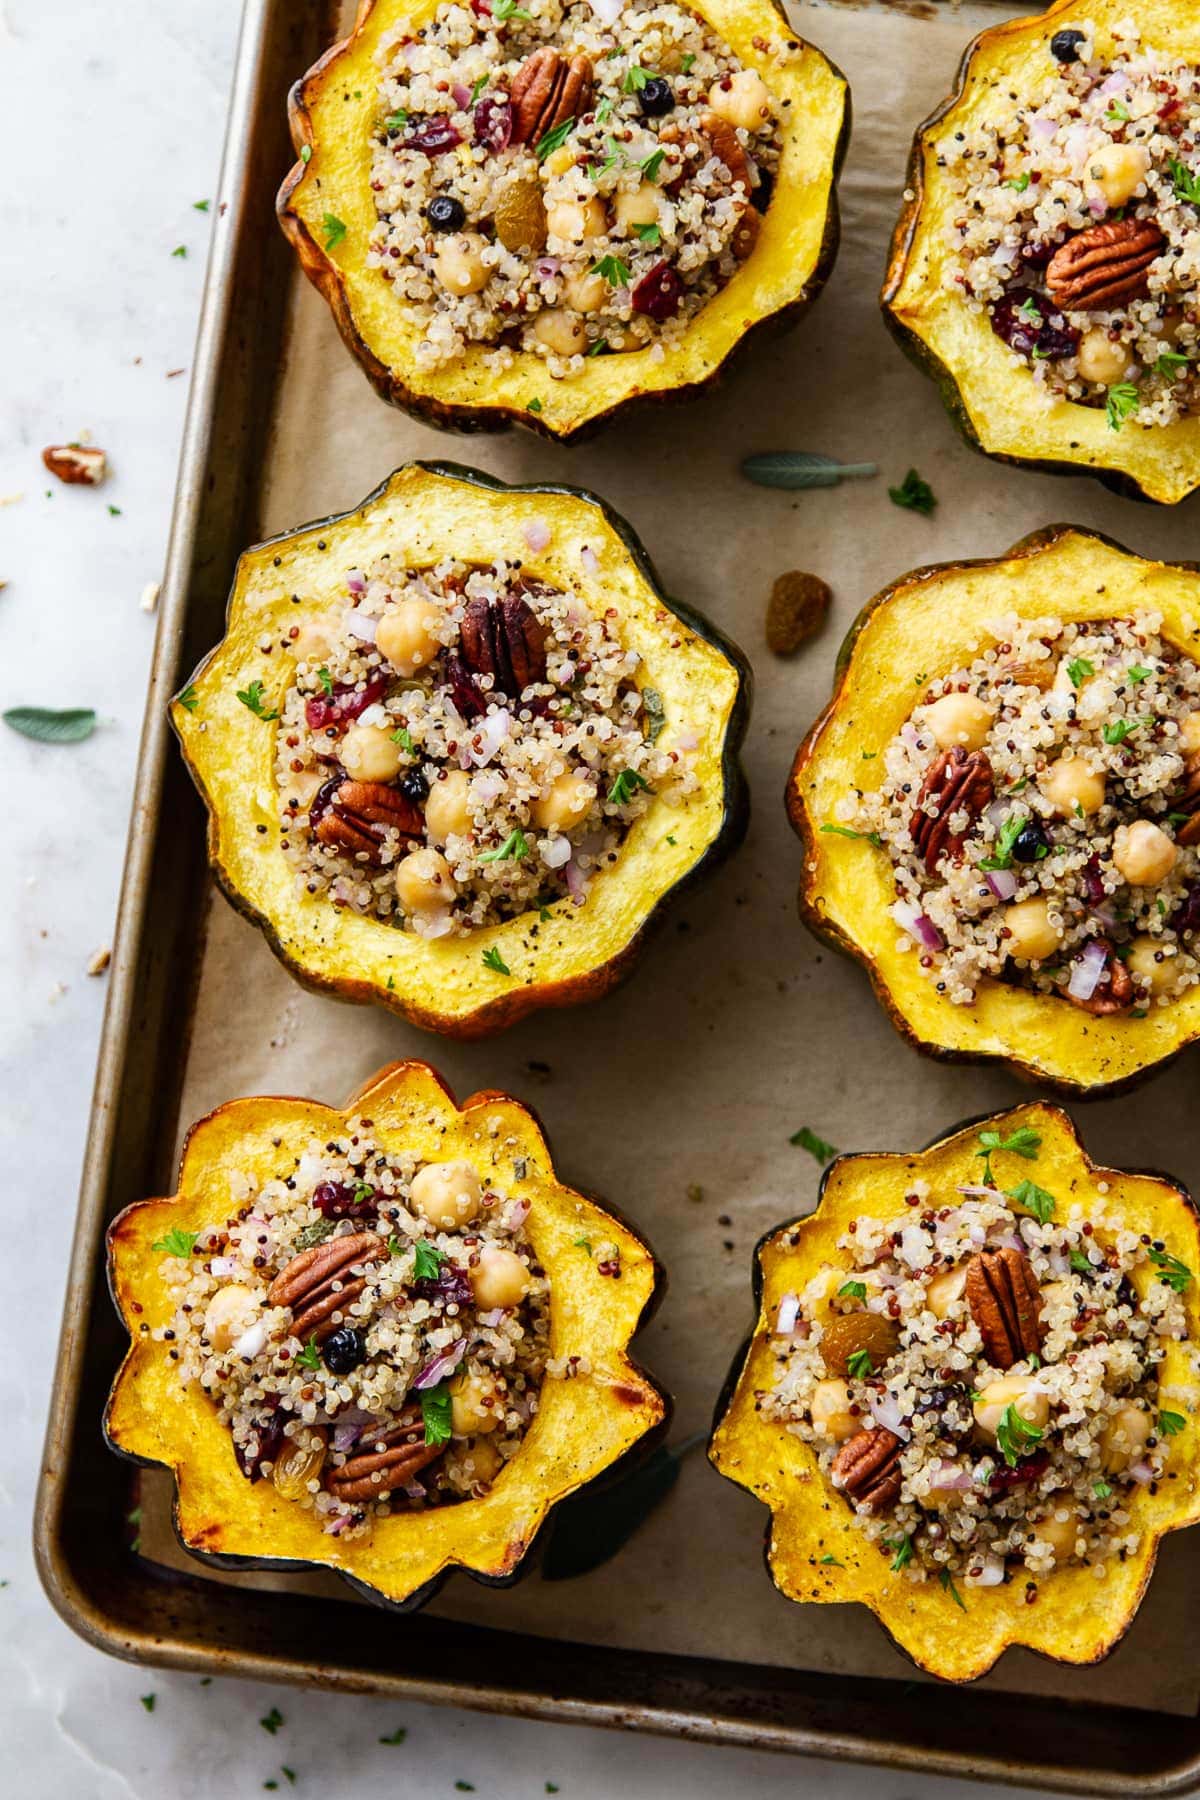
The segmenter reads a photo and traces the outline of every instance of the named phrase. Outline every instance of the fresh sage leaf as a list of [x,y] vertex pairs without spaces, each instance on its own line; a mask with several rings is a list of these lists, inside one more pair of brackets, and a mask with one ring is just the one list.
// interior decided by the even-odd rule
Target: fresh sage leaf
[[749,480],[759,485],[783,489],[803,489],[836,486],[845,478],[874,476],[878,471],[874,463],[841,464],[834,458],[817,453],[798,451],[780,451],[753,455],[742,461],[742,472]]
[[643,1521],[671,1492],[679,1477],[683,1457],[705,1439],[706,1434],[700,1432],[672,1446],[661,1446],[627,1475],[607,1485],[586,1490],[558,1505],[541,1571],[544,1580],[563,1580],[586,1574],[617,1554]]
[[17,707],[4,711],[4,722],[22,735],[39,742],[57,744],[80,742],[89,737],[95,729],[97,714],[90,708],[55,710],[36,707]]

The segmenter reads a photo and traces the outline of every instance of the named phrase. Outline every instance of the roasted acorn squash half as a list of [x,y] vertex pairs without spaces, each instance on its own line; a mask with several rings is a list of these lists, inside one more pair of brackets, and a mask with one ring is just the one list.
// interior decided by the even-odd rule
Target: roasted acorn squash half
[[882,751],[909,715],[919,680],[956,668],[989,638],[989,624],[1008,613],[1034,619],[1051,610],[1065,621],[1119,617],[1146,610],[1162,613],[1164,638],[1179,652],[1194,658],[1200,648],[1200,565],[1157,562],[1139,557],[1104,536],[1059,524],[1029,536],[998,560],[940,564],[914,571],[878,595],[861,611],[839,654],[833,697],[797,751],[785,796],[789,817],[805,848],[798,904],[809,927],[863,963],[893,1024],[915,1047],[940,1059],[1004,1061],[1013,1070],[1065,1093],[1095,1095],[1131,1084],[1200,1038],[1200,988],[1192,988],[1167,1008],[1152,1008],[1146,1016],[1093,1017],[1064,1000],[985,978],[972,1005],[959,1005],[939,993],[897,946],[898,930],[887,909],[896,896],[888,856],[869,842],[824,831],[839,796],[872,783],[868,770],[882,770]]
[[[217,879],[234,905],[262,927],[275,953],[304,984],[348,1000],[378,1002],[426,1028],[461,1038],[502,1029],[540,1006],[557,1006],[602,996],[628,971],[651,917],[678,885],[730,851],[744,834],[749,804],[738,754],[748,715],[751,673],[742,655],[711,624],[663,594],[649,559],[630,527],[598,499],[577,489],[543,486],[516,488],[455,465],[414,463],[397,471],[353,511],[288,533],[246,551],[239,562],[229,603],[226,635],[172,705],[171,716],[191,771],[210,811],[209,854]],[[565,902],[454,938],[427,939],[296,892],[294,877],[275,839],[279,810],[272,714],[292,677],[292,660],[259,648],[285,631],[296,593],[310,612],[345,603],[338,590],[347,570],[399,545],[413,567],[433,566],[448,553],[487,568],[498,555],[598,606],[620,608],[623,640],[643,656],[641,679],[660,693],[667,725],[659,743],[669,748],[672,722],[686,718],[697,734],[698,790],[680,807],[653,803],[625,838],[615,866],[598,874],[582,907]],[[551,536],[544,550],[532,553],[523,529],[534,518]],[[259,714],[238,699],[262,682]],[[581,575],[583,548],[595,559]]]
[[[458,1106],[440,1077],[425,1063],[411,1061],[382,1068],[340,1111],[303,1099],[258,1097],[228,1102],[193,1127],[187,1138],[176,1194],[132,1204],[113,1221],[108,1234],[110,1288],[132,1339],[107,1405],[103,1427],[110,1447],[137,1464],[167,1466],[175,1477],[174,1523],[181,1544],[203,1561],[230,1568],[329,1567],[368,1598],[407,1611],[423,1605],[458,1566],[488,1585],[507,1585],[517,1578],[552,1508],[666,1427],[670,1401],[629,1356],[629,1343],[658,1300],[662,1272],[647,1244],[611,1211],[559,1182],[539,1123],[527,1108],[504,1094],[483,1090]],[[370,1537],[351,1541],[325,1533],[315,1515],[281,1496],[269,1480],[247,1481],[214,1405],[195,1385],[183,1390],[165,1344],[149,1334],[175,1311],[154,1245],[173,1229],[197,1230],[228,1206],[230,1172],[247,1171],[268,1180],[279,1172],[279,1143],[341,1133],[350,1117],[370,1118],[375,1139],[384,1152],[408,1151],[424,1162],[459,1156],[530,1204],[525,1229],[550,1282],[551,1356],[586,1358],[591,1372],[569,1380],[543,1379],[538,1412],[516,1454],[483,1496],[426,1511],[395,1512],[377,1520]],[[615,1279],[576,1246],[581,1236],[617,1246],[620,1274]]]
[[[820,1471],[814,1447],[761,1413],[755,1397],[773,1383],[772,1339],[784,1295],[799,1293],[819,1270],[845,1260],[837,1241],[857,1217],[913,1219],[904,1198],[915,1179],[927,1180],[934,1195],[979,1181],[980,1130],[991,1128],[1005,1138],[1025,1127],[1040,1138],[1036,1164],[1008,1160],[1024,1171],[1033,1168],[1039,1185],[1084,1205],[1085,1214],[1118,1228],[1147,1233],[1192,1272],[1200,1268],[1200,1223],[1188,1193],[1164,1175],[1100,1168],[1089,1159],[1067,1114],[1042,1101],[967,1124],[920,1153],[842,1155],[824,1172],[816,1211],[767,1232],[756,1247],[753,1280],[757,1319],[750,1342],[739,1352],[718,1409],[709,1455],[717,1470],[770,1508],[764,1553],[772,1579],[786,1598],[807,1603],[858,1602],[870,1607],[900,1649],[922,1668],[947,1681],[971,1681],[986,1673],[1005,1649],[1021,1644],[1061,1662],[1091,1664],[1107,1656],[1133,1620],[1153,1570],[1159,1542],[1166,1533],[1200,1521],[1197,1421],[1189,1409],[1171,1443],[1170,1466],[1177,1479],[1134,1490],[1128,1504],[1140,1546],[1123,1561],[1110,1558],[1108,1579],[1100,1584],[1091,1568],[1076,1564],[1054,1570],[1039,1583],[1037,1605],[1028,1605],[1023,1579],[992,1587],[968,1586],[956,1595],[934,1579],[914,1582],[892,1567],[892,1549],[882,1550],[856,1527],[851,1508]],[[1195,1391],[1191,1364],[1200,1336],[1200,1294],[1193,1278],[1184,1291],[1189,1338],[1168,1341],[1158,1380],[1174,1408]],[[1134,1281],[1142,1292],[1154,1271]]]
[[[415,318],[366,258],[375,216],[369,176],[371,138],[379,124],[375,55],[382,39],[405,19],[416,33],[436,13],[438,0],[361,0],[355,27],[296,84],[290,98],[291,133],[299,157],[279,192],[277,213],[305,273],[326,299],[347,345],[381,396],[435,425],[468,431],[497,430],[518,422],[560,442],[578,439],[638,399],[674,399],[701,391],[758,328],[794,322],[816,297],[832,269],[839,236],[836,183],[849,134],[850,94],[843,76],[818,50],[798,39],[777,0],[689,0],[690,8],[735,52],[746,68],[761,71],[785,105],[781,170],[752,254],[659,363],[642,352],[591,357],[581,375],[555,381],[541,358],[519,350],[503,372],[487,367],[488,346],[476,344],[460,359],[431,371],[417,367]],[[775,46],[801,43],[801,54],[785,66],[774,62]]]
[[963,55],[954,92],[916,131],[905,186],[905,201],[893,237],[882,299],[885,321],[914,361],[937,380],[945,403],[970,444],[997,460],[1052,473],[1095,475],[1107,487],[1130,498],[1175,504],[1200,485],[1200,415],[1146,428],[1129,419],[1119,431],[1110,428],[1104,408],[1045,398],[1027,368],[994,333],[986,312],[972,312],[942,283],[949,253],[944,231],[954,196],[948,175],[939,168],[936,145],[946,134],[1018,109],[1051,62],[1049,45],[1056,32],[1068,26],[1092,27],[1100,55],[1112,47],[1112,26],[1132,18],[1146,44],[1200,63],[1200,33],[1194,9],[1171,0],[1056,0],[1043,13],[998,24],[976,37]]

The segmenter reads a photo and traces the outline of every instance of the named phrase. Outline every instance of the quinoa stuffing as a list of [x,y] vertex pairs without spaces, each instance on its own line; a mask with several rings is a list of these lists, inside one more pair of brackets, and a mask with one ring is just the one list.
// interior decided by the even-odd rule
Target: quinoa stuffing
[[916,1180],[897,1218],[859,1218],[837,1242],[845,1262],[820,1270],[801,1293],[784,1296],[774,1323],[775,1381],[759,1401],[761,1412],[814,1446],[822,1473],[854,1509],[855,1523],[911,1579],[989,1587],[1019,1578],[1036,1580],[1060,1565],[1085,1565],[1101,1580],[1111,1564],[1138,1549],[1127,1503],[1139,1485],[1152,1487],[1168,1475],[1172,1437],[1184,1428],[1186,1399],[1160,1387],[1158,1372],[1168,1342],[1187,1338],[1183,1293],[1194,1277],[1160,1242],[1122,1228],[1118,1208],[1057,1199],[1028,1178],[1007,1194],[993,1185],[992,1156],[1035,1177],[1039,1135],[1028,1127],[1007,1138],[983,1132],[981,1183],[940,1194]]
[[1161,636],[1158,616],[1067,623],[1052,616],[1023,622],[1010,615],[991,628],[995,638],[969,664],[934,682],[881,757],[882,785],[844,798],[823,830],[868,836],[890,857],[897,897],[890,911],[923,974],[956,1005],[972,1005],[981,981],[990,977],[1060,998],[1094,1014],[1134,1014],[1169,1005],[1200,980],[1200,668]]
[[1142,42],[1133,20],[1114,27],[1112,52],[1100,55],[1083,6],[1077,22],[1054,33],[1043,73],[1026,100],[997,119],[984,109],[972,130],[956,130],[936,143],[938,162],[956,184],[958,203],[947,229],[952,252],[945,278],[974,312],[987,312],[993,329],[1049,395],[1107,410],[1110,427],[1165,425],[1199,410],[1200,288],[1200,70]]
[[[295,678],[279,712],[276,761],[283,847],[301,896],[315,896],[429,938],[460,935],[563,900],[582,906],[597,875],[617,861],[625,836],[656,796],[680,808],[696,790],[694,735],[678,731],[671,749],[657,744],[666,722],[658,690],[637,683],[641,657],[621,644],[619,610],[590,611],[577,596],[531,578],[513,563],[481,568],[448,559],[431,568],[409,568],[385,555],[373,567],[347,573],[344,605],[290,627],[280,646],[295,657]],[[533,543],[546,528],[532,518],[525,532]]]
[[470,345],[487,345],[490,366],[506,368],[517,350],[538,355],[557,379],[581,373],[589,356],[647,349],[659,359],[750,253],[773,188],[781,147],[776,101],[758,73],[745,67],[695,13],[677,4],[613,7],[555,0],[473,0],[471,5],[445,4],[413,38],[400,26],[379,48],[378,128],[370,177],[378,216],[368,258],[419,319],[418,364],[429,370],[451,363]]
[[517,1450],[536,1410],[549,1347],[549,1288],[524,1229],[529,1203],[484,1187],[470,1162],[426,1163],[380,1150],[364,1121],[352,1119],[343,1138],[280,1157],[279,1176],[261,1183],[238,1171],[230,1177],[229,1212],[196,1235],[172,1231],[157,1245],[176,1303],[171,1324],[153,1334],[168,1345],[183,1387],[200,1385],[230,1433],[232,1453],[248,1480],[269,1479],[283,1497],[312,1512],[331,1535],[363,1536],[388,1513],[443,1505],[485,1493]]

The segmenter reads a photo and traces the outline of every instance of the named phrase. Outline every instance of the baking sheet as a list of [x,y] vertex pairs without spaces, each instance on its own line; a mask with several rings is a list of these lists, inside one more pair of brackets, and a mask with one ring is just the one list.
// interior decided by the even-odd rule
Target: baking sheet
[[[342,347],[322,301],[297,278],[291,303],[285,370],[263,479],[259,536],[353,505],[398,463],[418,456],[468,461],[511,481],[568,480],[600,491],[641,533],[670,590],[698,606],[740,641],[755,662],[757,694],[746,754],[755,810],[745,848],[675,914],[626,988],[598,1005],[535,1018],[490,1043],[446,1044],[381,1013],[303,994],[255,932],[214,897],[180,1119],[185,1124],[236,1093],[300,1092],[337,1103],[382,1061],[410,1054],[433,1059],[461,1096],[482,1085],[508,1088],[541,1111],[564,1177],[607,1196],[642,1224],[671,1272],[668,1298],[638,1351],[677,1396],[677,1436],[705,1427],[732,1354],[750,1322],[749,1252],[763,1229],[813,1205],[819,1169],[788,1137],[803,1123],[843,1149],[911,1148],[964,1116],[1008,1104],[1029,1092],[1001,1072],[943,1067],[917,1057],[892,1033],[859,969],[814,942],[795,917],[799,848],[784,819],[780,795],[794,747],[827,696],[839,636],[869,595],[918,562],[995,553],[1055,518],[1103,528],[1145,554],[1196,556],[1191,508],[1168,514],[1112,498],[1090,481],[1033,476],[992,465],[960,444],[931,385],[907,363],[882,326],[875,301],[913,126],[947,90],[965,39],[998,8],[909,6],[881,13],[806,5],[791,8],[796,25],[844,69],[854,93],[855,129],[842,183],[843,243],[828,289],[806,321],[699,404],[647,414],[570,453],[522,434],[464,440],[423,427],[378,403]],[[581,1580],[490,1593],[459,1577],[431,1609],[442,1616],[600,1644],[911,1680],[914,1672],[860,1608],[790,1606],[761,1571],[762,1507],[715,1475],[696,1452],[671,1498],[613,1563]],[[1200,1674],[1184,1657],[1200,1534],[1168,1540],[1149,1597],[1123,1646],[1099,1670],[1070,1670],[1010,1652],[985,1685],[1194,1714]],[[1159,1164],[1195,1181],[1187,1108],[1196,1064],[1184,1061],[1135,1098],[1092,1104],[1081,1121],[1090,1150],[1113,1161]],[[829,579],[836,599],[827,632],[790,663],[766,653],[761,624],[773,576],[795,566]],[[737,473],[742,455],[785,446],[880,462],[879,478],[800,496],[751,488]],[[169,1480],[145,1478],[142,1553],[195,1573],[169,1535]],[[913,463],[931,483],[941,502],[932,522],[890,506],[885,490]],[[226,1580],[347,1595],[332,1577],[247,1575]]]

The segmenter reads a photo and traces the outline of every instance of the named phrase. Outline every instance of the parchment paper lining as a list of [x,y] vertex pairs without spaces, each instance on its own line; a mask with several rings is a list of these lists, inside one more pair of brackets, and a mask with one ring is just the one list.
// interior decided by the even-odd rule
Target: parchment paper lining
[[[422,427],[374,399],[315,294],[298,278],[261,508],[261,535],[349,507],[399,463],[417,456],[471,462],[512,481],[567,480],[603,493],[641,532],[670,590],[700,606],[741,642],[754,659],[758,690],[746,757],[756,809],[745,849],[672,919],[627,987],[599,1006],[543,1016],[488,1044],[444,1044],[374,1010],[343,1007],[299,991],[254,931],[214,897],[182,1111],[184,1124],[235,1094],[298,1092],[337,1103],[381,1062],[411,1054],[434,1060],[461,1096],[483,1086],[507,1088],[540,1110],[565,1177],[607,1196],[642,1224],[671,1272],[669,1296],[638,1352],[677,1395],[676,1436],[703,1428],[750,1316],[750,1249],[767,1226],[812,1207],[819,1170],[788,1138],[804,1122],[844,1149],[913,1147],[966,1116],[1008,1104],[1028,1091],[997,1071],[941,1067],[914,1056],[892,1032],[859,970],[815,944],[795,918],[798,851],[779,802],[793,748],[827,697],[836,645],[862,603],[890,579],[921,562],[994,554],[1055,518],[1104,529],[1145,554],[1195,557],[1194,508],[1168,513],[1117,500],[1086,479],[1056,480],[995,467],[960,444],[931,385],[907,364],[883,328],[875,302],[913,126],[947,90],[966,38],[1003,7],[852,11],[794,5],[796,26],[831,55],[851,80],[856,125],[842,185],[843,241],[827,293],[795,334],[760,352],[719,391],[684,412],[649,413],[570,453],[525,435],[458,439]],[[906,1680],[915,1674],[866,1612],[854,1607],[794,1607],[777,1595],[761,1567],[763,1509],[715,1475],[696,1451],[673,1495],[615,1561],[582,1580],[488,1592],[459,1575],[431,1609],[442,1615],[555,1638]],[[1146,1602],[1122,1647],[1098,1669],[1067,1669],[1019,1652],[1007,1654],[986,1685],[1191,1714],[1200,1698],[1200,1677],[1185,1648],[1200,1556],[1200,1532],[1168,1540]],[[1163,1165],[1194,1186],[1194,1061],[1178,1065],[1133,1099],[1089,1106],[1081,1121],[1090,1150],[1115,1162]],[[761,627],[771,580],[790,566],[817,572],[834,585],[835,614],[823,637],[787,664],[766,652]],[[879,479],[796,496],[749,487],[737,472],[742,455],[785,446],[880,462]],[[142,1553],[195,1574],[169,1530],[170,1479],[155,1473],[143,1479]],[[932,522],[889,505],[886,492],[915,463],[941,502]],[[213,1576],[217,1580],[347,1597],[333,1576]]]

